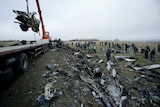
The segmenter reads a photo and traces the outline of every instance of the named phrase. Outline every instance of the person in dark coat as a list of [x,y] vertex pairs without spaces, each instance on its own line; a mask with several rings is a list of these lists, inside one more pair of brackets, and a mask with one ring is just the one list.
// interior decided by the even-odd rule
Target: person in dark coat
[[158,52],[160,52],[160,44],[158,44]]
[[148,56],[148,55],[150,51],[150,50],[149,46],[146,46],[146,48],[144,52],[145,52],[145,57],[147,60]]
[[155,48],[151,51],[150,56],[150,61],[155,61],[155,56],[156,52]]
[[109,61],[111,56],[111,52],[110,47],[106,52],[107,61]]

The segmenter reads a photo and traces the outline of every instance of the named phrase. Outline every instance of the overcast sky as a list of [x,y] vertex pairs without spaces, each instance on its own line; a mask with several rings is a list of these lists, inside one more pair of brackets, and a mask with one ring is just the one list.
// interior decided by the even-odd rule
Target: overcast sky
[[[61,38],[62,40],[79,39],[84,39],[93,38],[103,40],[112,40],[116,39],[123,40],[137,40],[156,39],[160,39],[160,0],[39,0],[40,5],[45,26],[45,30],[50,32],[52,39]],[[0,19],[0,40],[24,40],[22,39],[31,40],[35,39],[40,39],[42,33],[35,33],[30,29],[26,32],[22,32],[18,24],[14,23],[16,15],[12,10],[19,10],[26,11],[26,0],[0,0],[0,14],[1,12]],[[35,0],[29,0],[29,8],[30,12],[37,12],[37,8]],[[37,13],[36,17],[39,19],[39,15]]]

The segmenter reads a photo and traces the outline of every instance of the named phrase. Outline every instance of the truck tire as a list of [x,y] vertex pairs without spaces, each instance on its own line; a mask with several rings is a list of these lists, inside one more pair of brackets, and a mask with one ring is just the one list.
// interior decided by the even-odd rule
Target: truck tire
[[[2,71],[0,71],[0,85],[3,85],[4,86],[9,84],[13,77],[13,72],[11,68],[7,68]],[[3,88],[5,87],[0,87]]]
[[16,65],[18,69],[17,68],[18,72],[22,73],[27,71],[29,66],[29,63],[27,55],[24,53],[20,53],[22,54],[19,54],[17,58]]

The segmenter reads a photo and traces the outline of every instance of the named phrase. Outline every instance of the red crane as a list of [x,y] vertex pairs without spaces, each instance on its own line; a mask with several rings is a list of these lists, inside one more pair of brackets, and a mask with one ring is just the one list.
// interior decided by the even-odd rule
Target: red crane
[[46,32],[44,26],[44,24],[42,16],[40,7],[39,0],[36,0],[37,7],[40,19],[40,20],[42,24],[42,39],[49,39],[47,40],[51,39],[49,33],[50,32]]

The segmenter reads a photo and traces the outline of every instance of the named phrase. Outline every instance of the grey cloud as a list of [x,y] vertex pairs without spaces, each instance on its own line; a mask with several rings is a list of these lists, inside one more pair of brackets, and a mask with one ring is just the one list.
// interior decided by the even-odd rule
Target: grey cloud
[[[160,28],[160,0],[97,0],[57,0],[51,1],[53,0],[48,0],[47,2],[43,0],[39,0],[42,12],[43,19],[45,24],[45,29],[50,32],[51,38],[71,39],[80,38],[87,38],[110,39],[118,39],[122,40],[126,39],[145,39],[143,38],[149,39],[153,37],[159,39],[160,32],[159,28]],[[0,31],[6,35],[13,35],[13,39],[16,38],[20,38],[20,35],[23,35],[23,37],[28,39],[32,39],[34,33],[30,31],[25,33],[21,31],[18,26],[13,23],[15,15],[10,11],[14,9],[19,9],[26,10],[25,0],[15,0],[12,4],[12,6],[7,5],[12,1],[6,0],[2,2],[0,8],[1,13],[6,13],[0,18],[1,27],[6,30]],[[37,9],[35,1],[29,0],[30,11],[37,11]],[[11,32],[5,32],[8,28]],[[39,39],[40,35],[36,34]],[[0,37],[0,39],[4,39],[4,37]],[[36,18],[39,18],[38,13]],[[32,36],[26,36],[31,34]]]

